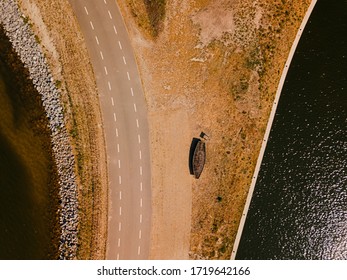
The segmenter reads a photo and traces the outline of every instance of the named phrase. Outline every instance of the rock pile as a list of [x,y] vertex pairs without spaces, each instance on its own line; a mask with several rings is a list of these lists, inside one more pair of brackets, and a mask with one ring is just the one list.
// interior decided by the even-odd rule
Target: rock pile
[[49,121],[49,125],[51,132],[51,138],[54,156],[58,171],[60,188],[59,192],[61,204],[60,217],[61,234],[59,247],[60,259],[72,259],[76,258],[78,239],[77,234],[79,222],[78,213],[77,188],[74,171],[74,159],[69,141],[68,134],[64,124],[63,108],[60,99],[60,93],[55,85],[54,80],[49,69],[48,64],[38,43],[29,26],[25,21],[19,10],[16,0],[0,0],[0,24],[2,24],[8,37],[12,44],[14,49],[28,69],[35,87],[41,96],[44,108]]

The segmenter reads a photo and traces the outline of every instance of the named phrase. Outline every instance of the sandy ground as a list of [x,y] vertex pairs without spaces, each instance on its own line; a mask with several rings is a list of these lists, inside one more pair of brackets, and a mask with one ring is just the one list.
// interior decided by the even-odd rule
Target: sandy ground
[[20,6],[23,13],[26,17],[43,49],[53,74],[56,84],[61,91],[65,111],[66,125],[70,135],[76,162],[76,172],[78,179],[78,191],[80,224],[79,229],[79,242],[78,259],[104,259],[106,250],[107,222],[107,170],[102,122],[98,96],[93,72],[85,44],[76,19],[68,1],[20,0]]
[[[183,110],[166,112],[150,112],[149,117],[150,129],[151,133],[152,161],[152,226],[150,259],[188,259],[190,237],[191,197],[191,179],[189,175],[188,164],[188,157],[191,137],[187,113]],[[160,148],[157,145],[165,145]],[[157,160],[164,158],[166,160]]]
[[[304,1],[234,0],[177,0],[167,1],[166,14],[162,30],[158,37],[152,39],[145,6],[141,1],[119,0],[134,47],[141,74],[150,116],[153,186],[153,209],[152,258],[177,258],[182,256],[194,259],[229,259],[261,144],[262,139],[283,66],[298,28],[310,1]],[[206,143],[207,155],[205,168],[199,180],[190,177],[187,164],[188,152],[186,148],[192,137],[197,137],[202,130],[211,137]],[[171,207],[176,204],[193,206],[183,215],[181,207]],[[177,143],[166,137],[178,134],[181,143]],[[188,184],[183,194],[178,186],[182,181]],[[190,228],[189,243],[187,239],[188,224]]]

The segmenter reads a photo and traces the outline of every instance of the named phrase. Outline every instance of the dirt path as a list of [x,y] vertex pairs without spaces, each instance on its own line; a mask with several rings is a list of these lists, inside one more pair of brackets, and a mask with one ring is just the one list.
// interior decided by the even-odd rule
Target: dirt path
[[151,134],[152,160],[152,189],[153,193],[152,197],[152,231],[150,259],[188,259],[190,234],[191,206],[192,197],[191,186],[191,179],[189,175],[188,164],[189,145],[191,140],[189,123],[187,113],[183,110],[151,113],[149,118]]

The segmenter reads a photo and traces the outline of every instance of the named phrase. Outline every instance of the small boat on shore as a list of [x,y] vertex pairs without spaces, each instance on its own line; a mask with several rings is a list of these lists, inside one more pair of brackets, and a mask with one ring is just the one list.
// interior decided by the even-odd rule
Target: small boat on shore
[[199,139],[199,140],[196,146],[193,154],[192,163],[194,177],[197,179],[199,178],[203,170],[205,164],[206,154],[205,142],[204,142]]

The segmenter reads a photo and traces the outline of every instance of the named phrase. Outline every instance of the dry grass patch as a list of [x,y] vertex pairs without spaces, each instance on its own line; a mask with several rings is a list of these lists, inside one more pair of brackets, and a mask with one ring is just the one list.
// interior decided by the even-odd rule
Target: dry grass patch
[[[190,250],[190,257],[194,259],[229,259],[253,173],[272,104],[283,67],[301,21],[311,1],[229,0],[216,1],[208,0],[183,1],[175,0],[167,2],[164,29],[153,42],[143,26],[139,27],[137,18],[146,16],[145,9],[138,9],[135,20],[125,4],[130,1],[120,1],[133,41],[143,81],[147,101],[150,112],[186,110],[190,123],[190,134],[197,136],[202,130],[211,137],[207,144],[207,159],[205,168],[199,180],[194,181],[192,188],[192,204]],[[150,148],[159,150],[165,147],[165,143],[158,143]],[[153,162],[161,159],[154,157]]]
[[137,25],[141,28],[144,33],[152,38],[158,37],[164,26],[164,21],[166,13],[166,0],[143,0],[139,1],[133,0],[127,0],[126,3],[133,17],[137,23]]

